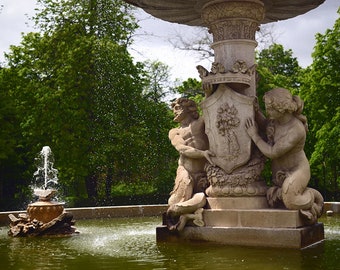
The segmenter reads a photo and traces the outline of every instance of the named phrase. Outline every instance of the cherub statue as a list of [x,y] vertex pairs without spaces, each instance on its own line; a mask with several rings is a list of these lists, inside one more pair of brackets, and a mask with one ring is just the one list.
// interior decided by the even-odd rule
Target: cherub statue
[[269,205],[276,208],[282,206],[292,210],[299,210],[302,215],[306,220],[308,224],[313,224],[322,213],[323,203],[323,199],[321,194],[317,190],[307,187],[310,179],[310,166],[304,151],[304,146],[306,138],[307,126],[307,122],[306,117],[302,115],[303,101],[297,96],[292,96],[288,90],[283,88],[277,88],[267,92],[264,96],[264,100],[268,119],[257,117],[258,125],[266,126],[267,132],[267,142],[259,135],[257,126],[251,118],[246,121],[246,131],[263,154],[271,159],[272,179],[274,186],[268,189],[267,196]]
[[198,113],[196,103],[190,99],[184,98],[180,98],[172,103],[173,112],[175,116],[174,121],[179,122],[181,126],[171,129],[169,133],[169,138],[172,144],[180,154],[174,188],[168,201],[169,207],[167,214],[168,226],[170,230],[181,230],[189,219],[194,219],[195,224],[202,224],[203,220],[197,220],[202,218],[202,213],[199,209],[205,205],[206,201],[204,191],[207,186],[206,174],[204,168],[206,162],[211,162],[210,156],[213,155],[209,150],[208,139],[204,131],[204,122]]

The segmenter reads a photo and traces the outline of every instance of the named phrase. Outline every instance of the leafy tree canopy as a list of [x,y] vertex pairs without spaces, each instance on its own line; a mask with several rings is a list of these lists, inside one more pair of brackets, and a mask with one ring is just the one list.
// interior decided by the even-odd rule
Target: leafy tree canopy
[[332,29],[328,29],[325,33],[316,35],[316,44],[312,53],[313,61],[312,65],[307,69],[302,78],[302,85],[300,93],[305,102],[306,111],[309,118],[310,138],[310,142],[314,147],[311,151],[311,166],[315,175],[324,180],[324,187],[328,186],[331,190],[339,192],[340,179],[339,174],[340,154],[340,120],[339,116],[340,106],[340,72],[339,68],[340,58],[339,42],[340,38],[340,18],[338,18],[335,23]]

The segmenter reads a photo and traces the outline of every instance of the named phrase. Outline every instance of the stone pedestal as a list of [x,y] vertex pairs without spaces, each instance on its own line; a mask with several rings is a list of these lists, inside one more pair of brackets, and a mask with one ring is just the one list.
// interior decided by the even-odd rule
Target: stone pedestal
[[310,226],[298,228],[281,228],[247,227],[186,227],[181,233],[173,233],[168,230],[166,226],[156,227],[157,241],[175,242],[182,241],[198,241],[211,242],[223,244],[242,246],[270,247],[281,248],[288,248],[301,249],[317,243],[324,239],[324,228],[322,223],[317,223],[317,224]]
[[[260,23],[264,17],[264,3],[258,0],[246,0],[242,1],[236,0],[229,0],[227,1],[211,1],[204,5],[202,9],[202,19],[208,27],[213,36],[213,44],[211,45],[215,54],[215,62],[221,64],[227,73],[231,71],[239,75],[243,75],[244,79],[249,75],[247,87],[246,85],[235,82],[236,77],[234,73],[231,80],[225,79],[224,82],[230,85],[236,90],[248,96],[255,96],[256,92],[255,72],[248,69],[254,66],[255,62],[255,50],[257,43],[255,40],[255,34],[259,27]],[[203,83],[206,81],[203,78]],[[220,79],[219,83],[223,82]]]
[[203,212],[204,227],[187,226],[180,232],[172,232],[164,225],[156,228],[157,241],[175,242],[180,241],[197,241],[212,242],[231,245],[291,248],[301,249],[317,243],[324,240],[324,228],[322,223],[318,223],[313,225],[305,225],[303,220],[297,210],[272,209],[268,208],[265,197],[242,197],[232,198],[207,198],[207,207]]

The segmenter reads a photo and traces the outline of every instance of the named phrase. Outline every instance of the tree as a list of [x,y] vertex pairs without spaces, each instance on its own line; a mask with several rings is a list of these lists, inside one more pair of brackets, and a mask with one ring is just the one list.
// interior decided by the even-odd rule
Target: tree
[[175,90],[177,93],[181,94],[181,96],[189,98],[193,100],[198,104],[203,100],[205,94],[202,88],[202,82],[194,78],[188,78],[187,80],[182,82],[182,84],[176,87]]
[[15,101],[12,96],[17,83],[16,77],[12,73],[10,69],[6,68],[0,68],[0,124],[1,128],[0,133],[0,210],[16,209],[26,201],[26,196],[29,192],[28,188],[29,182],[27,178],[23,177],[24,173],[27,168],[21,154],[25,149],[22,143],[22,138],[20,130],[20,123],[18,120],[20,112]]
[[[12,95],[18,105],[18,111],[23,112],[20,116],[20,125],[25,145],[29,147],[29,151],[23,155],[28,162],[32,162],[43,145],[51,146],[56,158],[60,181],[65,192],[69,197],[80,198],[88,197],[97,200],[99,196],[109,196],[113,177],[119,177],[123,179],[134,178],[139,166],[132,163],[139,159],[128,154],[134,152],[134,147],[140,143],[139,149],[143,147],[143,134],[137,131],[141,129],[140,109],[143,104],[142,90],[145,86],[141,75],[143,66],[134,64],[127,50],[131,34],[136,26],[127,10],[127,5],[120,1],[95,0],[83,2],[71,0],[67,1],[39,0],[42,7],[34,18],[42,33],[30,33],[24,36],[20,46],[12,46],[11,51],[7,56],[9,68],[16,77],[17,83]],[[105,193],[98,189],[102,187],[100,180],[106,178]]]
[[[316,35],[316,44],[312,53],[313,61],[312,65],[307,69],[302,78],[302,84],[300,94],[305,101],[306,110],[309,120],[310,137],[309,142],[312,147],[309,152],[313,176],[313,180],[322,185],[324,189],[324,195],[328,197],[327,192],[331,193],[328,199],[332,200],[339,199],[340,175],[339,177],[340,151],[340,106],[340,73],[339,69],[340,57],[339,43],[340,35],[340,18],[336,20],[332,29],[328,29],[325,33]],[[340,13],[340,8],[337,12]]]
[[175,49],[176,48],[186,51],[190,51],[195,52],[199,55],[201,60],[208,59],[213,59],[214,53],[211,48],[212,40],[212,35],[208,32],[206,28],[200,27],[191,27],[191,35],[178,33],[177,34],[175,39],[170,39],[169,41]]
[[265,49],[260,52],[258,52],[256,57],[257,67],[257,72],[259,76],[259,79],[257,87],[257,96],[259,97],[259,101],[262,102],[262,97],[264,93],[276,87],[283,87],[289,89],[293,93],[297,93],[300,82],[300,76],[302,69],[299,65],[296,57],[293,57],[293,53],[292,50],[285,50],[283,46],[279,44],[274,44]]
[[[211,48],[211,44],[213,43],[213,39],[212,35],[208,32],[206,28],[200,27],[191,27],[190,33],[178,33],[174,39],[170,39],[169,42],[176,48],[186,51],[196,52],[200,57],[201,60],[208,59],[212,62],[214,57],[214,52]],[[261,50],[270,46],[275,43],[276,38],[274,26],[273,24],[262,24],[259,30],[256,34],[256,38],[258,45]]]
[[165,64],[159,61],[144,61],[144,67],[146,74],[146,80],[147,82],[143,92],[144,96],[149,99],[156,103],[158,103],[165,100],[166,97],[173,93],[173,88],[171,85],[169,75],[170,77],[170,67]]
[[[160,63],[154,70],[140,63],[134,63],[127,50],[136,25],[127,5],[123,1],[95,0],[82,2],[71,0],[65,1],[39,0],[41,7],[34,19],[41,32],[28,34],[23,37],[20,46],[11,46],[11,51],[6,55],[8,67],[4,76],[0,76],[1,82],[7,87],[5,92],[12,101],[17,116],[18,138],[15,149],[21,150],[19,156],[24,165],[21,178],[26,180],[22,183],[17,181],[12,185],[16,188],[9,196],[16,192],[22,193],[22,186],[27,186],[34,171],[34,158],[44,145],[49,145],[52,149],[56,162],[55,166],[59,171],[59,181],[66,196],[77,205],[85,203],[105,204],[112,203],[112,195],[138,195],[156,192],[167,193],[172,185],[176,159],[167,136],[168,131],[173,125],[171,112],[167,104],[163,103],[163,87],[167,85],[168,68]],[[16,170],[19,164],[11,164],[12,171]],[[10,109],[6,109],[4,113],[9,115]],[[10,86],[7,81],[13,82]]]
[[152,177],[155,179],[155,188],[162,194],[168,194],[172,187],[176,170],[177,158],[177,154],[174,150],[168,138],[168,133],[170,129],[174,127],[173,116],[168,104],[167,103],[170,96],[175,93],[175,90],[173,84],[170,80],[170,70],[168,66],[158,61],[147,61],[143,63],[145,66],[145,78],[146,84],[143,91],[144,102],[146,103],[144,106],[144,117],[147,127],[145,136],[149,138],[149,142],[145,146],[144,151],[147,151],[148,155],[144,155],[145,161],[144,163],[148,168],[149,175],[145,179]]

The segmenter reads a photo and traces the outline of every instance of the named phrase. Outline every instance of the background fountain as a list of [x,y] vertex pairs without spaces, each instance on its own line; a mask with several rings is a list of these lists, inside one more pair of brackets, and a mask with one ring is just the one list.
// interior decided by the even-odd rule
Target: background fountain
[[9,235],[14,236],[25,236],[29,235],[32,236],[48,234],[71,234],[75,232],[73,217],[70,213],[64,212],[64,203],[54,200],[55,195],[57,194],[56,185],[58,184],[57,169],[53,168],[54,162],[53,154],[49,146],[44,146],[36,159],[38,169],[33,175],[36,183],[33,192],[36,197],[38,197],[38,201],[35,202],[28,205],[27,210],[27,214],[20,214],[18,218],[12,214],[8,215],[11,221]]

